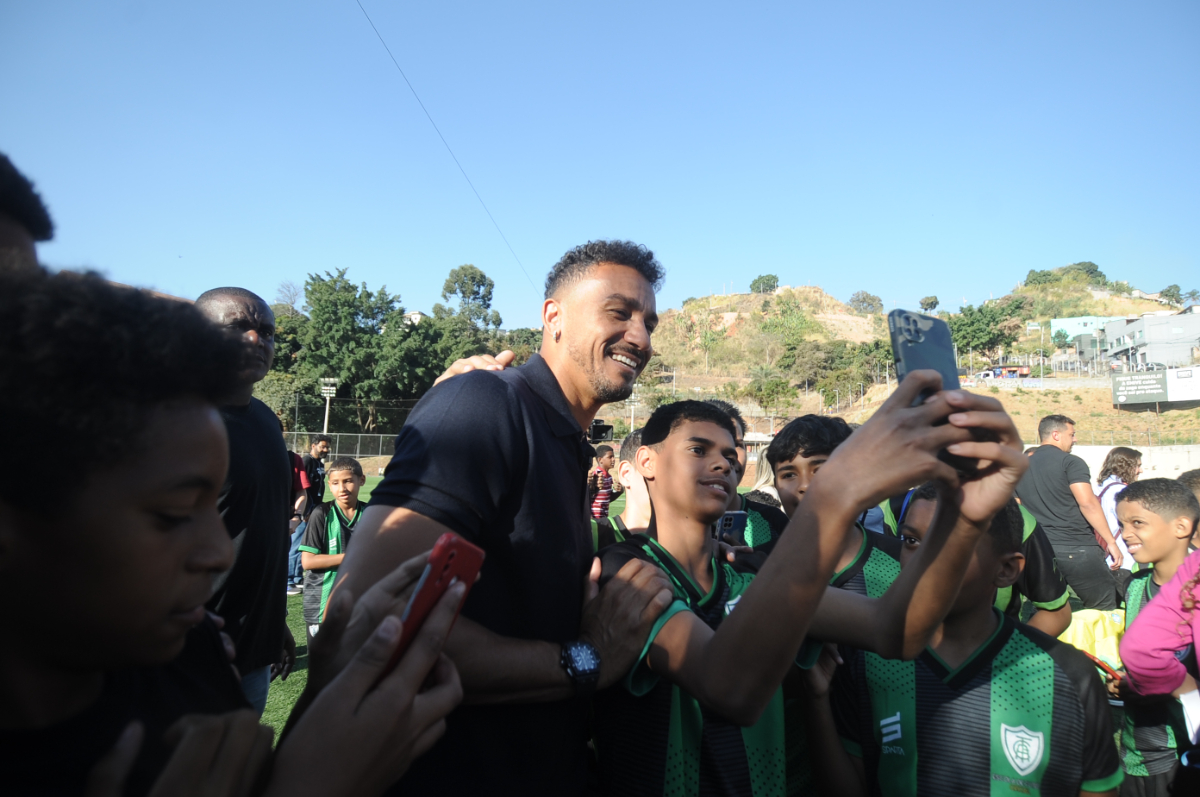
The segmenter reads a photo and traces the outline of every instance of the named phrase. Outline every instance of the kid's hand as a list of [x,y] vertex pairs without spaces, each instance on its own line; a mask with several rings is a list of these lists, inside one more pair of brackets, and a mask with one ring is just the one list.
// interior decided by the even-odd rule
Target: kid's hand
[[1023,443],[1011,418],[996,399],[958,390],[941,393],[938,397],[954,410],[948,417],[949,425],[963,431],[978,430],[993,438],[995,442],[974,439],[953,443],[946,448],[949,453],[979,461],[976,472],[960,474],[960,493],[959,510],[961,518],[976,526],[981,526],[989,521],[1011,498],[1019,481],[1029,465],[1029,459],[1022,454]]
[[[400,778],[415,759],[429,750],[445,731],[445,717],[461,702],[463,693],[455,667],[441,652],[465,593],[465,585],[456,582],[443,594],[393,671],[380,679],[400,638],[402,625],[397,616],[386,615],[338,675],[321,691],[281,743],[268,794],[290,797],[298,793],[316,793],[328,796],[378,794]],[[312,767],[313,761],[336,761],[336,766]]]
[[821,654],[812,668],[807,670],[802,670],[804,683],[807,691],[811,697],[820,699],[827,696],[838,666],[844,663],[835,643],[825,643]]
[[454,376],[476,370],[483,370],[500,371],[511,365],[515,358],[515,353],[510,350],[505,350],[494,356],[489,354],[477,355],[456,361],[440,376],[435,380],[434,386]]
[[814,478],[813,487],[839,490],[855,502],[853,510],[856,515],[885,499],[931,480],[940,480],[957,489],[960,477],[954,468],[938,459],[938,453],[949,445],[972,441],[971,431],[965,426],[944,423],[944,419],[959,408],[950,404],[942,393],[936,393],[916,407],[911,406],[922,392],[941,390],[941,375],[932,370],[918,370],[909,374],[877,412],[836,450]]
[[290,630],[285,624],[282,647],[280,660],[271,666],[270,675],[272,681],[277,677],[282,681],[286,681],[295,664],[296,658],[296,646],[294,638]]

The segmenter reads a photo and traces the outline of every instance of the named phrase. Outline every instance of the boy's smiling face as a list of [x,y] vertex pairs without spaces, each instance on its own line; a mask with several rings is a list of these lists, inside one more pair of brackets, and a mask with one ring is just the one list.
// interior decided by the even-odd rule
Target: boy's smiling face
[[725,428],[708,421],[682,421],[658,446],[641,448],[637,455],[638,472],[646,479],[651,498],[657,510],[669,508],[676,517],[698,520],[710,525],[722,516],[735,489],[737,454],[734,438]]
[[328,480],[331,492],[336,502],[344,511],[356,507],[359,492],[365,481],[365,477],[359,477],[349,470],[337,470],[329,473]]
[[1184,517],[1168,520],[1146,508],[1139,501],[1118,501],[1117,512],[1121,535],[1133,559],[1141,564],[1156,563],[1168,557],[1191,538],[1191,521]]
[[776,467],[775,472],[774,484],[785,513],[788,517],[792,516],[807,490],[813,478],[820,468],[830,457],[830,453],[817,453],[807,457],[799,453],[795,458]]
[[180,653],[188,630],[203,620],[215,577],[233,565],[234,549],[217,508],[217,497],[228,468],[228,447],[224,423],[214,406],[190,401],[154,410],[134,452],[87,475],[84,485],[65,505],[34,510],[33,516],[11,506],[0,505],[0,572],[17,600],[9,615],[6,644],[17,645],[49,666],[94,669],[165,663]]

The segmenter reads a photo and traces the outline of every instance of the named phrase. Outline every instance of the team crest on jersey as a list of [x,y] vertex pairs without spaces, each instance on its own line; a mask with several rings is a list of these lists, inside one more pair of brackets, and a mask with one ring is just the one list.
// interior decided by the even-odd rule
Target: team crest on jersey
[[741,595],[738,596],[729,601],[726,602],[724,606],[725,614],[727,616],[731,613],[736,606],[739,601],[740,601]]
[[1008,761],[1015,771],[1022,776],[1026,776],[1036,769],[1041,762],[1045,749],[1043,732],[1032,731],[1023,725],[1015,727],[1001,723],[1001,738],[1004,751]]

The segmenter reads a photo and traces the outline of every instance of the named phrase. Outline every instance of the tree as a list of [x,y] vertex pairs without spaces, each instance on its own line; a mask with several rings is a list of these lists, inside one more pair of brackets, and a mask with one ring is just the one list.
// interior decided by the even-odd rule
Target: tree
[[1196,303],[1200,298],[1200,291],[1193,289],[1184,294],[1184,298],[1189,302]]
[[779,281],[778,276],[771,274],[757,276],[750,284],[750,291],[753,293],[773,293],[778,287]]
[[1018,339],[1022,329],[1021,314],[1026,306],[1023,297],[1012,297],[1007,301],[988,303],[977,308],[971,305],[964,306],[959,314],[950,316],[948,320],[953,340],[960,352],[972,349],[981,353],[990,353],[1002,346],[1007,346]]
[[[457,295],[459,299],[458,315],[481,329],[485,329],[490,326],[497,331],[502,323],[500,315],[490,307],[495,283],[474,265],[466,264],[452,270],[445,281],[442,292],[443,301]],[[434,307],[436,313],[440,305]]]
[[878,313],[882,311],[883,307],[882,301],[879,297],[864,291],[858,291],[853,294],[848,303],[851,310],[861,313]]
[[1030,270],[1027,274],[1024,284],[1028,286],[1055,284],[1061,282],[1061,274],[1050,270]]
[[277,303],[271,306],[276,318],[275,355],[272,370],[282,373],[291,373],[295,370],[303,346],[301,339],[309,321],[308,317],[295,310],[293,306]]
[[919,302],[921,309],[926,312],[931,312],[937,308],[939,304],[938,297],[931,295],[921,299]]
[[1176,284],[1172,284],[1163,289],[1160,293],[1160,297],[1171,305],[1176,306],[1183,304],[1183,298],[1180,287]]
[[1065,349],[1069,344],[1069,339],[1066,331],[1062,329],[1057,329],[1052,336],[1052,341],[1057,349]]
[[1088,284],[1103,287],[1107,285],[1108,281],[1106,277],[1096,264],[1089,261],[1082,261],[1065,266],[1062,270],[1065,274],[1079,274],[1084,276],[1087,280]]
[[303,290],[292,281],[284,281],[278,286],[276,301],[272,306],[273,310],[278,306],[282,306],[282,310],[275,310],[276,316],[279,316],[281,312],[288,315],[300,315],[300,310],[295,306],[304,297]]

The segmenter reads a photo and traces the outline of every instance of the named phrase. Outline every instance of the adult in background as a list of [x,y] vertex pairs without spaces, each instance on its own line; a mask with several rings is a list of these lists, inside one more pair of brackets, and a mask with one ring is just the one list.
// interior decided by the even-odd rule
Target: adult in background
[[1116,512],[1117,496],[1125,487],[1136,481],[1142,472],[1142,456],[1141,452],[1131,448],[1119,446],[1112,448],[1105,458],[1093,489],[1099,501],[1109,529],[1122,553],[1123,558],[1119,569],[1113,571],[1122,595],[1132,576],[1133,560],[1120,533],[1120,527]]
[[439,383],[421,399],[398,436],[394,456],[364,515],[342,566],[341,588],[359,595],[401,562],[431,547],[442,533],[453,531],[485,549],[487,559],[445,649],[461,675],[466,703],[448,718],[446,736],[399,786],[404,795],[484,794],[581,795],[585,789],[590,693],[611,685],[631,669],[655,621],[670,603],[671,590],[662,571],[644,563],[633,563],[600,591],[598,561],[593,561],[586,481],[593,454],[585,434],[601,405],[626,399],[652,353],[650,336],[657,323],[655,293],[663,274],[651,251],[626,241],[595,241],[568,251],[546,278],[541,348],[525,365],[500,371],[474,370]]
[[252,707],[261,715],[265,707],[269,684],[275,674],[286,679],[295,660],[295,643],[285,621],[286,595],[277,589],[287,576],[288,522],[293,513],[291,465],[275,414],[262,402],[252,397],[254,385],[265,377],[273,364],[275,323],[272,311],[263,299],[243,288],[227,287],[207,291],[196,300],[196,307],[212,322],[243,342],[245,359],[238,373],[238,387],[219,408],[229,437],[230,467],[218,498],[218,507],[235,548],[234,566],[219,577],[208,608],[225,619],[225,630],[234,641],[242,688]]
[[[1090,486],[1090,473],[1086,462],[1070,453],[1075,443],[1075,421],[1063,415],[1049,415],[1039,421],[1038,432],[1040,445],[1030,456],[1030,467],[1017,486],[1017,496],[1042,527],[1051,543],[1059,569],[1086,609],[1108,610],[1117,608],[1117,583],[1105,558],[1106,549],[1114,569],[1119,568],[1124,557],[1109,528],[1099,501]],[[1103,541],[1104,549],[1097,545],[1097,540]]]
[[304,537],[308,518],[314,508],[323,502],[326,475],[324,459],[329,453],[332,440],[328,435],[321,434],[312,438],[310,444],[310,452],[302,456],[302,463],[307,483],[307,501],[300,521],[292,531],[288,557],[288,594],[293,594],[294,589],[303,589],[303,569],[299,547]]

